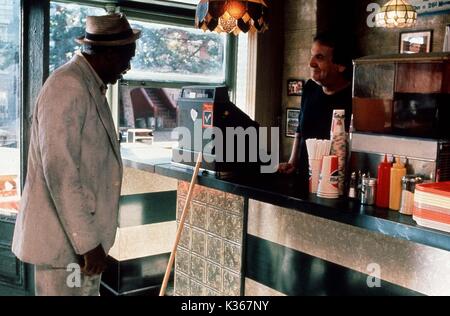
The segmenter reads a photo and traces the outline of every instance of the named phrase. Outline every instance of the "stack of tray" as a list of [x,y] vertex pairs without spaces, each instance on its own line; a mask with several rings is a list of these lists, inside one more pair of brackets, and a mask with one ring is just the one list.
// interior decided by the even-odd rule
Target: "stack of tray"
[[442,182],[438,183],[430,183],[417,185],[415,190],[414,201],[413,219],[418,223],[416,224],[423,226],[445,231],[450,233],[450,182]]

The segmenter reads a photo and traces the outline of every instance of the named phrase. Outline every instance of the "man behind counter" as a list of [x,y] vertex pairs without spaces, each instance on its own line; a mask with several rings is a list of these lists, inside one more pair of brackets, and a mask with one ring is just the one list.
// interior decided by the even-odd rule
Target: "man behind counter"
[[330,139],[330,130],[333,110],[338,109],[345,109],[346,117],[346,126],[347,132],[351,120],[352,100],[351,77],[352,79],[352,56],[350,52],[350,46],[345,39],[340,38],[331,33],[321,33],[315,37],[312,45],[310,62],[311,78],[304,86],[299,119],[299,124],[296,134],[289,162],[279,164],[278,171],[283,174],[291,174],[297,171],[300,175],[305,190],[307,190],[308,180],[308,155],[305,141],[310,138],[325,139]]

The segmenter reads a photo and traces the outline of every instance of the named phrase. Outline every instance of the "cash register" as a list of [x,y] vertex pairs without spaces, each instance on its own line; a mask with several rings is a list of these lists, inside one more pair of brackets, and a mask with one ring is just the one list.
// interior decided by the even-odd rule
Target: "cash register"
[[[187,86],[182,89],[181,96],[177,103],[178,107],[177,125],[188,134],[179,136],[179,146],[173,149],[172,161],[189,166],[195,166],[197,154],[201,151],[203,155],[201,168],[219,176],[224,176],[239,173],[246,173],[254,171],[259,165],[258,161],[259,153],[259,124],[253,120],[246,114],[230,101],[227,86]],[[243,131],[248,134],[242,138]],[[233,133],[237,132],[239,136]]]

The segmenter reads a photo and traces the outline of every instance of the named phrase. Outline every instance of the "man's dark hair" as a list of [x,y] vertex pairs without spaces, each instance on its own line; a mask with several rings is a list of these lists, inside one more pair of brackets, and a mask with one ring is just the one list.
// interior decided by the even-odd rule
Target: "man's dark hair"
[[353,44],[346,38],[342,37],[342,36],[332,32],[322,32],[317,34],[314,38],[314,42],[318,42],[323,45],[333,48],[333,55],[332,59],[333,63],[345,66],[346,68],[343,74],[347,80],[351,80],[353,73],[353,66],[352,59],[353,55],[352,52],[353,48]]

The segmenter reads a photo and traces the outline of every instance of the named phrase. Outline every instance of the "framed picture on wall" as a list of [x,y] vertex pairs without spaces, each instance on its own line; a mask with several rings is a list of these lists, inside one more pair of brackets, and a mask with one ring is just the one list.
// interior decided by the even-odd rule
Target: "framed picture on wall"
[[424,30],[423,31],[405,32],[400,32],[400,53],[410,54],[417,53],[427,53],[431,52],[431,47],[433,30]]
[[299,122],[298,118],[299,116],[300,110],[296,108],[287,108],[286,111],[286,137],[295,137],[295,136]]
[[290,96],[301,96],[302,94],[303,88],[305,81],[304,79],[289,79],[287,82],[287,95]]

